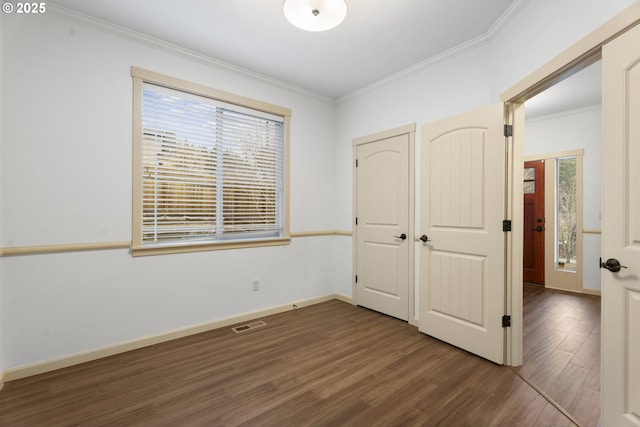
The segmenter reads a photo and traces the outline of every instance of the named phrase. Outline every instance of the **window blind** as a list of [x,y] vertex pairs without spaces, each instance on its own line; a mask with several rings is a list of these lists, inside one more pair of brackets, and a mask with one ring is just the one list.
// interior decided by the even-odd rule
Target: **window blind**
[[142,245],[234,239],[250,239],[282,236],[284,232],[284,124],[282,118],[265,113],[195,95],[145,83],[143,87],[142,106],[142,186]]

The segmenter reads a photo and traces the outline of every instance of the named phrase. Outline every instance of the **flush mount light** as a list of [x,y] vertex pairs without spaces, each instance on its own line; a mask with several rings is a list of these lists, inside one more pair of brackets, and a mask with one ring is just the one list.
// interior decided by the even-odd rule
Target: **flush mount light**
[[335,27],[343,21],[347,12],[346,0],[285,0],[283,8],[285,16],[292,25],[307,31],[324,31]]

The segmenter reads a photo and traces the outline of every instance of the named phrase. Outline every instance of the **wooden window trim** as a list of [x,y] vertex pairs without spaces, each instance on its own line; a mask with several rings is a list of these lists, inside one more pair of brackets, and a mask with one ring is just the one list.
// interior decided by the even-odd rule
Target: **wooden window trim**
[[[289,173],[290,120],[291,110],[286,108],[230,93],[195,83],[136,67],[131,67],[131,74],[133,81],[133,152],[132,235],[132,243],[131,250],[133,256],[138,256],[183,253],[227,249],[232,249],[289,245],[291,239],[289,221],[290,212],[289,197],[290,178]],[[142,244],[142,171],[140,167],[142,160],[142,87],[145,82],[221,101],[283,117],[285,126],[284,145],[284,232],[282,236],[271,238],[264,238],[240,240],[226,240],[192,243],[168,244],[153,246]]]

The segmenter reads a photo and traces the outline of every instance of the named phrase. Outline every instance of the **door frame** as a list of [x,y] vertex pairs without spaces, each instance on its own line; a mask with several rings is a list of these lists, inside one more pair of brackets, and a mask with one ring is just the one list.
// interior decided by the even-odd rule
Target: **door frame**
[[513,126],[512,150],[508,155],[507,179],[510,184],[507,203],[509,212],[507,218],[511,218],[514,231],[507,236],[507,264],[505,273],[507,281],[507,314],[511,315],[512,321],[506,337],[506,364],[512,366],[521,366],[523,359],[523,314],[522,287],[523,209],[521,201],[524,159],[523,153],[524,141],[524,102],[575,73],[602,59],[602,47],[607,43],[635,25],[640,24],[640,2],[635,2],[605,23],[507,90],[501,94],[500,98],[505,104],[505,123]]
[[[573,292],[583,292],[583,236],[584,232],[583,225],[583,163],[584,149],[578,149],[560,152],[548,153],[537,155],[525,156],[524,161],[532,161],[545,160],[545,225],[545,246],[544,250],[545,264],[545,287],[555,289]],[[555,205],[556,181],[555,163],[559,158],[576,157],[577,223],[576,256],[579,263],[575,272],[567,272],[555,268]]]
[[352,218],[352,263],[354,271],[352,275],[352,303],[357,306],[357,288],[355,271],[357,271],[357,248],[358,228],[354,219],[358,216],[357,205],[357,173],[356,164],[357,146],[403,135],[409,135],[409,184],[408,195],[409,205],[408,210],[409,214],[408,223],[409,256],[408,277],[408,323],[417,326],[419,322],[416,318],[415,281],[415,245],[419,241],[415,234],[415,141],[416,123],[411,123],[403,126],[356,138],[352,140]]

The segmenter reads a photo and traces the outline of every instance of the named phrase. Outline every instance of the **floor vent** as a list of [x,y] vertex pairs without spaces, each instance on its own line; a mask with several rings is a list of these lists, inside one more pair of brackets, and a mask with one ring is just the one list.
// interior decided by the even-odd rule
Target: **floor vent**
[[251,323],[234,327],[232,329],[234,332],[239,333],[247,331],[251,329],[253,329],[261,327],[266,325],[266,323],[262,321],[256,321]]

